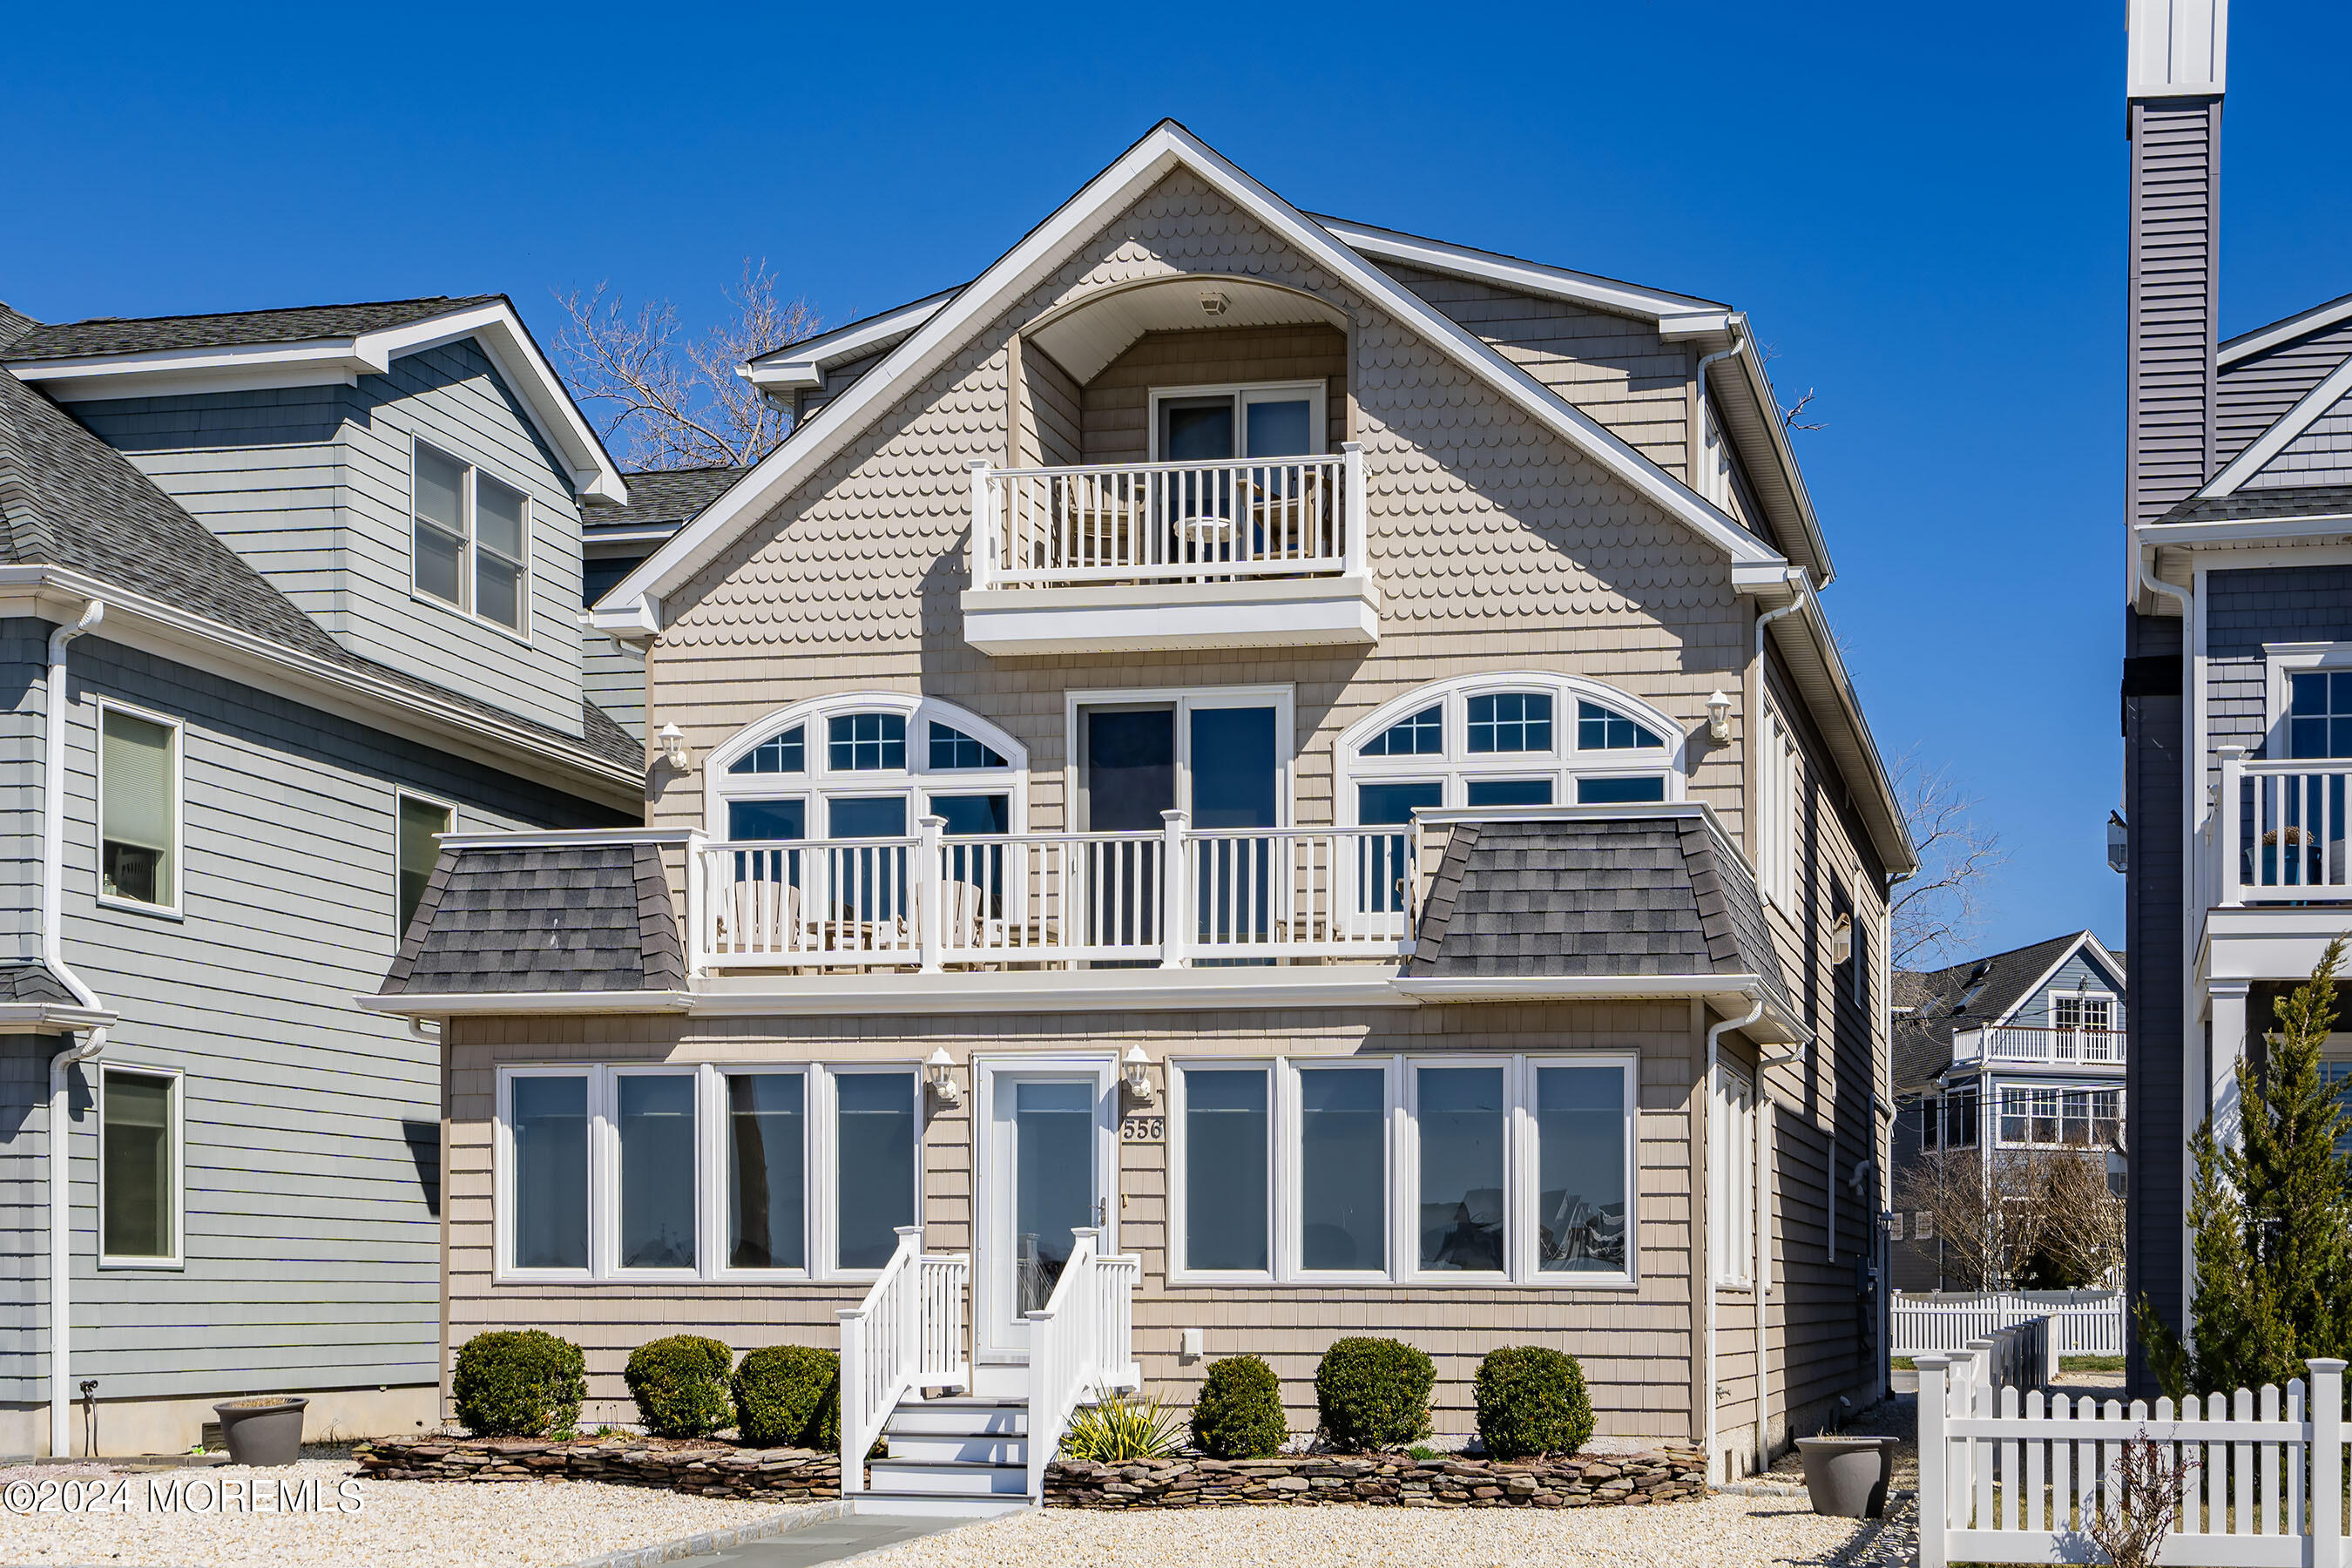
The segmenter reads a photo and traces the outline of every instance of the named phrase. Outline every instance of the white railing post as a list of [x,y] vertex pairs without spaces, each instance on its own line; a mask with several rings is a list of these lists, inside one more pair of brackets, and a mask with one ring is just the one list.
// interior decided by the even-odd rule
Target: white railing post
[[1920,1357],[1916,1362],[1919,1382],[1917,1398],[1918,1475],[1917,1548],[1919,1568],[1948,1568],[1946,1532],[1949,1517],[1946,1495],[1948,1472],[1946,1452],[1947,1396],[1948,1357],[1940,1354]]
[[991,465],[984,459],[971,459],[965,464],[971,484],[971,584],[976,590],[985,590],[994,585],[998,567],[995,510],[992,503],[990,479]]
[[[2221,907],[2240,907],[2244,896],[2239,860],[2241,830],[2240,807],[2245,747],[2226,743],[2215,749],[2220,759],[2219,807],[2216,838],[2216,902]],[[2289,847],[2283,835],[2279,843],[2277,863],[2284,872]],[[2261,879],[2260,845],[2256,845],[2254,877]]]
[[1360,577],[1367,573],[1368,553],[1365,531],[1366,504],[1363,483],[1362,445],[1358,441],[1342,442],[1342,547],[1343,574]]
[[919,821],[919,866],[909,875],[910,891],[918,901],[919,973],[940,973],[944,933],[943,909],[949,883],[942,858],[945,820],[937,815],[925,815]]
[[2343,1393],[2346,1361],[2324,1357],[2307,1361],[2312,1431],[2310,1501],[2315,1568],[2341,1568],[2347,1560],[2343,1490]]
[[1192,879],[1186,854],[1188,815],[1181,810],[1163,811],[1160,932],[1161,968],[1181,968],[1186,965],[1189,893]]
[[836,1310],[840,1339],[840,1489],[845,1497],[865,1491],[864,1458],[871,1441],[861,1444],[858,1437],[866,1426],[865,1374],[868,1327],[864,1308]]
[[709,958],[711,902],[709,878],[707,833],[702,830],[689,830],[685,848],[684,876],[686,902],[686,955],[688,976],[700,976],[707,972]]

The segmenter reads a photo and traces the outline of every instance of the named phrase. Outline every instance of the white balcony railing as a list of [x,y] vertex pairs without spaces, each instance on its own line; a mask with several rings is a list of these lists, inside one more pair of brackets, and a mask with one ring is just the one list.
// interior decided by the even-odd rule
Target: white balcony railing
[[2032,1026],[1981,1027],[1954,1034],[1953,1050],[1956,1061],[1984,1061],[2065,1065],[2082,1064],[2122,1066],[2126,1059],[2126,1033],[2119,1029]]
[[1411,939],[1421,900],[1421,831],[1416,827],[1192,829],[1181,813],[1167,812],[1162,832],[1028,834],[947,838],[940,819],[927,816],[915,838],[696,843],[688,893],[695,968],[919,968],[1149,962],[1177,968],[1199,959],[1396,958]]
[[1144,584],[1230,583],[1260,578],[1361,575],[1365,569],[1361,448],[1349,442],[1337,454],[1230,460],[998,468],[979,461],[967,465],[972,479],[971,586],[976,590]]
[[2220,854],[2219,900],[2226,908],[2254,901],[2329,902],[2352,900],[2352,866],[2347,857],[2347,782],[2352,782],[2352,761],[2252,760],[2237,746],[2218,747],[2221,763],[2215,828]]
[[837,1310],[841,1343],[840,1427],[843,1493],[853,1494],[866,1490],[865,1460],[898,1404],[909,1393],[927,1387],[969,1387],[971,1377],[965,1346],[965,1310],[970,1274],[970,1255],[923,1255],[919,1226],[898,1227],[898,1247],[858,1308]]

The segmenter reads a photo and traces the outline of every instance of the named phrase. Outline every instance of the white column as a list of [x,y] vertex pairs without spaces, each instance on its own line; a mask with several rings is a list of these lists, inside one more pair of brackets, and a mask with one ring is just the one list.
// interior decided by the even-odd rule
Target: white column
[[985,590],[993,586],[997,564],[996,542],[990,492],[990,464],[984,459],[971,459],[965,464],[971,481],[971,506],[970,574],[972,588]]
[[2210,981],[2207,986],[2211,1031],[2207,1083],[2199,1088],[2210,1095],[2215,1137],[2232,1146],[2239,1141],[2241,1110],[2237,1090],[2236,1069],[2245,1052],[2249,983]]

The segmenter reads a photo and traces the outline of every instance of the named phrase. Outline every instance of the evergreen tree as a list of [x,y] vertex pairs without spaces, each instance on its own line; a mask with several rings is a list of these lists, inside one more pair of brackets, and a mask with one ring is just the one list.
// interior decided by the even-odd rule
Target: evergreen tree
[[2241,1127],[2235,1142],[2218,1138],[2210,1117],[2191,1142],[2195,1173],[2189,1209],[2196,1280],[2190,1305],[2194,1348],[2184,1347],[2143,1296],[2136,1313],[2150,1367],[2168,1394],[2235,1390],[2304,1376],[2305,1357],[2345,1356],[2352,1348],[2352,1157],[2337,1153],[2335,1142],[2347,1127],[2347,1114],[2319,1078],[2318,1059],[2336,1017],[2336,977],[2346,946],[2340,938],[2328,946],[2308,981],[2276,1005],[2277,1024],[2261,1064],[2242,1056],[2236,1070]]

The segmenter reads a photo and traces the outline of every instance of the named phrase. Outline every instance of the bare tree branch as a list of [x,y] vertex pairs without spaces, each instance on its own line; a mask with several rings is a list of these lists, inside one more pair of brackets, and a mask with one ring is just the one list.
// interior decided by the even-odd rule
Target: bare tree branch
[[[1976,1289],[2010,1289],[2041,1272],[2087,1282],[2104,1279],[2122,1265],[2126,1204],[2108,1184],[2105,1145],[2078,1145],[1985,1152],[1976,1146],[1927,1150],[1897,1172],[1893,1206],[1928,1216],[1948,1268]],[[1989,1137],[1998,1108],[1987,1105],[1985,1132]]]
[[780,300],[775,279],[765,263],[746,259],[739,284],[726,292],[731,313],[698,339],[680,344],[677,312],[667,300],[629,307],[603,282],[592,291],[556,296],[570,319],[555,342],[559,369],[578,400],[592,410],[606,439],[624,442],[623,461],[633,469],[743,465],[755,462],[781,443],[790,429],[790,415],[734,373],[738,364],[768,350],[811,334],[819,320],[804,300]]
[[2009,858],[1997,832],[1980,826],[1974,816],[1979,798],[1965,793],[1945,770],[1927,766],[1916,748],[1898,762],[1894,781],[1920,868],[1903,885],[1889,908],[1891,960],[1895,968],[1915,968],[1936,959],[1956,960],[1981,923],[1983,894],[1991,874]]
[[1801,422],[1801,416],[1816,396],[1816,389],[1809,387],[1794,405],[1780,409],[1784,427],[1792,431],[1818,431],[1825,428],[1824,424],[1816,422]]

